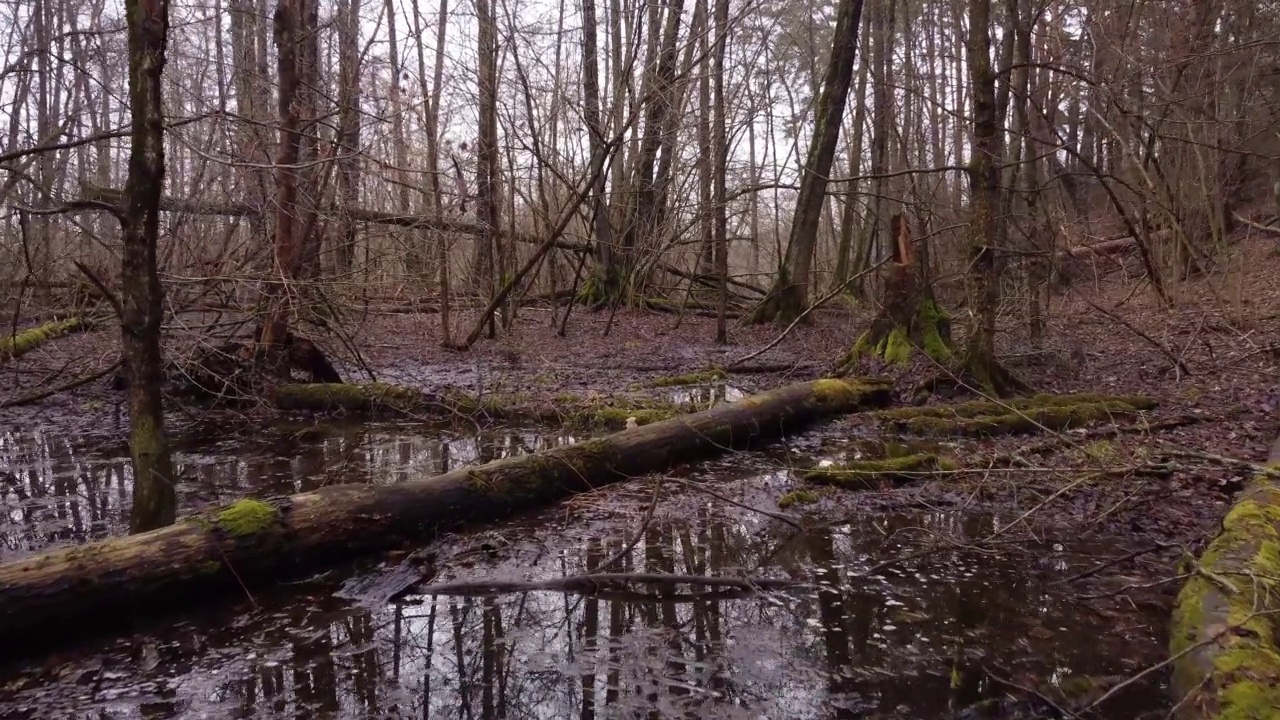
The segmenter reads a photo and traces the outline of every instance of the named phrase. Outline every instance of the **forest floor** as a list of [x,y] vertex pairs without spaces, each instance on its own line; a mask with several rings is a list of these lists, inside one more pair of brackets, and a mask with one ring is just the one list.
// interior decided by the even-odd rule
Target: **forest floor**
[[[875,510],[969,506],[1029,496],[1044,498],[1040,522],[1151,544],[1144,578],[1167,576],[1182,548],[1195,552],[1216,527],[1230,500],[1265,457],[1279,430],[1275,411],[1280,404],[1280,289],[1273,283],[1280,257],[1274,240],[1254,238],[1241,242],[1221,272],[1172,285],[1173,307],[1163,309],[1152,291],[1116,258],[1096,261],[1104,276],[1079,280],[1052,298],[1043,350],[1031,353],[1016,302],[1007,302],[1002,328],[1019,328],[1000,338],[1004,361],[1040,392],[1081,392],[1152,396],[1159,405],[1139,422],[1060,433],[948,441],[948,451],[966,472],[894,490],[823,495],[821,503]],[[523,308],[510,331],[461,354],[438,346],[438,314],[385,314],[346,319],[362,363],[318,336],[349,380],[369,379],[357,367],[371,368],[377,380],[436,390],[455,386],[475,393],[517,392],[550,402],[565,394],[606,398],[642,381],[727,365],[775,339],[778,327],[730,325],[728,345],[716,344],[714,318],[647,313],[575,311],[565,337],[556,336],[550,308]],[[5,408],[5,402],[109,366],[118,357],[116,333],[110,327],[60,339],[0,369],[0,426],[32,426],[102,436],[104,442],[122,443],[124,393],[111,389],[110,376],[35,403]],[[875,309],[847,305],[825,309],[747,366],[769,371],[728,375],[727,384],[746,393],[821,375],[849,348]],[[896,375],[906,403],[916,380],[936,370],[920,362],[908,368],[868,368],[868,372]],[[205,433],[208,420],[185,414],[175,417],[177,432]],[[836,427],[865,438],[868,420],[853,416]],[[1167,602],[1178,584],[1156,582],[1156,602]]]

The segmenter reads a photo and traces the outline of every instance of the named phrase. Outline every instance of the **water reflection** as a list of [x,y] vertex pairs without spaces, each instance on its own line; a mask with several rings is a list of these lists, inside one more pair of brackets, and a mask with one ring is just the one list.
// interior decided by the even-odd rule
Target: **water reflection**
[[667,388],[663,391],[670,402],[683,405],[688,405],[699,408],[707,408],[723,402],[734,402],[746,397],[747,393],[736,387],[721,381],[702,384]]
[[[961,542],[990,533],[992,517],[931,514],[880,518],[874,531],[854,524],[775,538],[739,521],[703,514],[680,523],[649,526],[629,550],[627,533],[572,538],[567,528],[533,523],[507,557],[461,570],[463,578],[537,579],[582,573],[620,554],[619,572],[782,577],[804,584],[798,589],[743,598],[587,597],[551,591],[476,597],[408,596],[403,602],[371,610],[337,601],[325,590],[274,602],[260,597],[258,608],[189,622],[96,657],[74,659],[9,682],[0,695],[0,715],[38,706],[43,717],[146,718],[583,718],[648,717],[778,718],[877,717],[946,718],[987,691],[951,682],[966,675],[972,651],[981,649],[987,660],[1017,669],[1030,685],[1072,675],[1125,673],[1163,653],[1158,638],[1110,634],[1112,621],[1083,609],[1014,557],[978,553],[934,553],[864,576],[879,560],[917,549],[929,533]],[[1156,708],[1164,701],[1157,688],[1135,686],[1139,701]],[[540,548],[542,560],[532,561],[528,548]],[[1135,717],[1130,707],[1111,717]]]
[[[297,493],[337,483],[396,483],[462,466],[575,442],[574,436],[545,429],[490,428],[468,433],[452,428],[379,424],[341,426],[267,428],[255,437],[217,441],[196,452],[178,452],[175,458],[179,484],[180,514],[241,497]],[[133,476],[126,448],[99,448],[92,442],[38,430],[0,432],[0,563],[50,547],[127,533]]]

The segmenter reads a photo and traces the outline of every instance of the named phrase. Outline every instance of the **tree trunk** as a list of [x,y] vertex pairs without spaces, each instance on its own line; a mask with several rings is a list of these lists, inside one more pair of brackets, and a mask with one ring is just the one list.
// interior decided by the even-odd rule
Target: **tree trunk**
[[[595,11],[595,0],[582,0],[581,6],[583,27],[583,68],[582,75],[584,98],[584,115],[591,157],[604,157],[605,133],[600,112],[597,39],[597,23]],[[593,184],[590,203],[591,229],[597,265],[606,274],[616,267],[613,258],[614,250],[614,237],[605,198],[606,184],[606,173],[600,173]],[[606,278],[605,283],[613,282]]]
[[129,384],[130,450],[134,473],[134,493],[130,523],[131,532],[140,533],[173,524],[176,512],[173,465],[164,428],[161,394],[162,378],[161,332],[163,290],[157,270],[157,242],[159,231],[159,205],[165,169],[162,89],[169,21],[167,0],[126,0],[128,27],[130,105],[132,120],[131,148],[125,202],[120,212],[123,242],[121,281],[121,312],[122,348]]
[[[483,297],[492,297],[501,282],[495,268],[499,260],[497,242],[500,221],[498,208],[497,181],[499,150],[497,144],[497,56],[496,15],[491,0],[475,0],[478,19],[478,43],[479,123],[476,178],[477,220],[487,231],[478,239],[473,265],[473,275],[481,285],[480,292]],[[496,326],[491,317],[487,320],[489,337],[495,337]]]
[[800,188],[786,252],[773,288],[753,313],[751,320],[756,323],[773,321],[785,325],[797,319],[807,306],[810,269],[829,176],[833,161],[856,58],[863,0],[841,0],[837,14],[834,44],[816,109],[816,125]]
[[[715,268],[714,231],[711,211],[712,201],[713,169],[711,139],[711,80],[709,42],[709,32],[697,33],[699,47],[699,53],[702,57],[699,73],[699,110],[697,131],[698,143],[698,158],[697,165],[699,216],[699,249],[696,273],[700,276],[711,276]],[[707,0],[696,0],[694,14],[694,28],[704,25],[707,11]]]
[[[340,202],[345,208],[359,205],[360,106],[360,71],[359,26],[360,0],[339,0],[337,21],[339,64],[337,153],[338,157],[338,183]],[[338,243],[334,257],[334,265],[340,274],[350,272],[354,262],[356,242],[356,224],[348,215],[341,218]]]
[[292,281],[295,277],[301,255],[299,226],[305,225],[298,216],[298,164],[303,143],[303,131],[298,111],[301,81],[301,37],[308,0],[279,0],[274,17],[274,35],[278,50],[277,68],[279,88],[278,93],[279,137],[275,173],[276,190],[275,199],[274,266],[266,297],[267,312],[257,335],[261,354],[269,365],[284,366],[280,362],[285,339],[288,334],[292,309]]
[[[624,205],[621,244],[612,254],[610,267],[600,267],[583,291],[584,299],[594,306],[617,305],[630,290],[635,279],[631,276],[638,250],[655,237],[661,218],[661,198],[664,180],[657,166],[659,152],[664,144],[664,134],[675,99],[678,50],[679,21],[683,10],[683,0],[665,0],[666,23],[664,28],[660,22],[659,3],[650,4],[650,42],[643,97],[645,103],[644,128],[630,181],[629,191],[619,194]],[[662,41],[657,42],[660,29]]]
[[57,550],[0,566],[0,641],[8,648],[30,652],[39,644],[88,630],[107,631],[113,620],[127,622],[149,609],[174,608],[179,601],[200,601],[220,593],[241,593],[276,584],[281,577],[359,554],[380,550],[410,539],[418,542],[469,523],[494,521],[567,496],[720,453],[750,447],[829,416],[884,406],[892,396],[889,384],[881,381],[844,381],[827,379],[787,386],[734,403],[541,453],[461,468],[439,476],[393,485],[339,485],[270,501],[242,500],[152,533]]
[[1026,390],[1026,386],[997,362],[994,345],[1002,263],[998,222],[1006,222],[994,215],[1000,206],[999,179],[995,161],[1001,156],[996,110],[996,75],[991,66],[990,47],[990,20],[991,0],[973,0],[970,4],[969,56],[973,114],[973,132],[972,153],[968,169],[971,191],[970,210],[969,267],[966,277],[972,321],[963,356],[964,372],[985,391],[1004,396]]
[[729,268],[729,246],[727,234],[727,199],[726,180],[728,156],[727,127],[727,101],[725,95],[725,59],[730,25],[728,19],[728,0],[715,0],[714,15],[716,41],[713,53],[714,103],[712,138],[712,157],[714,161],[714,194],[713,201],[715,261],[719,284],[719,299],[717,311],[717,343],[727,344],[727,315]]
[[[862,213],[858,212],[857,196],[860,185],[859,181],[851,181],[844,196],[841,217],[839,242],[837,254],[835,284],[844,288],[852,274],[851,263],[856,237],[859,231],[858,220]],[[854,178],[862,172],[862,147],[865,134],[866,112],[865,94],[870,65],[864,53],[859,63],[858,78],[853,100],[855,107],[851,138],[847,144],[847,158],[849,175]],[[863,37],[865,37],[870,15],[866,14],[863,19]]]

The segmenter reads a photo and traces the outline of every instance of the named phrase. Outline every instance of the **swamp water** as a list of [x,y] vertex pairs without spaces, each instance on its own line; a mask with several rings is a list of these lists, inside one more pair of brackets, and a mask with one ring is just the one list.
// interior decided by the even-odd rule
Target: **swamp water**
[[[543,591],[447,596],[409,594],[388,604],[338,598],[389,573],[377,559],[341,566],[249,599],[241,595],[145,624],[132,635],[97,639],[38,658],[0,667],[0,718],[583,718],[682,717],[735,718],[905,718],[1054,717],[1052,708],[1006,682],[1053,696],[1087,678],[1126,678],[1164,657],[1163,618],[1099,612],[1056,581],[1074,575],[1127,548],[1051,539],[1007,552],[961,548],[1019,513],[932,511],[869,516],[803,531],[692,489],[702,482],[723,497],[777,512],[773,500],[791,488],[785,448],[739,454],[681,472],[678,483],[636,481],[575,499],[491,529],[443,537],[428,547],[440,557],[441,574],[433,581],[540,580],[582,573],[618,556],[617,572],[781,578],[798,582],[795,588],[751,595],[695,586],[644,586],[592,596]],[[575,437],[552,430],[489,429],[478,433],[429,427],[374,425],[267,429],[251,438],[214,442],[179,455],[184,511],[243,496],[298,492],[337,482],[393,483],[454,467],[573,442]],[[42,433],[0,434],[0,562],[55,546],[124,532],[130,481],[127,456]],[[1160,717],[1167,708],[1159,674],[1126,687],[1095,718]],[[647,524],[644,519],[651,497],[662,498]],[[876,571],[882,560],[916,555]],[[794,444],[814,446],[814,432]]]

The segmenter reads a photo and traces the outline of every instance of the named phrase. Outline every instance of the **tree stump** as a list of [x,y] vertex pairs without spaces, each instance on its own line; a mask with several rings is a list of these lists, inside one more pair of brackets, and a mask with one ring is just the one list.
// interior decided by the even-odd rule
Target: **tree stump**
[[920,351],[939,364],[951,361],[953,350],[949,317],[937,303],[910,233],[909,225],[900,213],[891,218],[891,230],[896,240],[893,258],[886,271],[881,310],[868,331],[862,334],[848,354],[842,359],[836,374],[847,375],[862,357],[874,357],[889,363],[905,364]]

